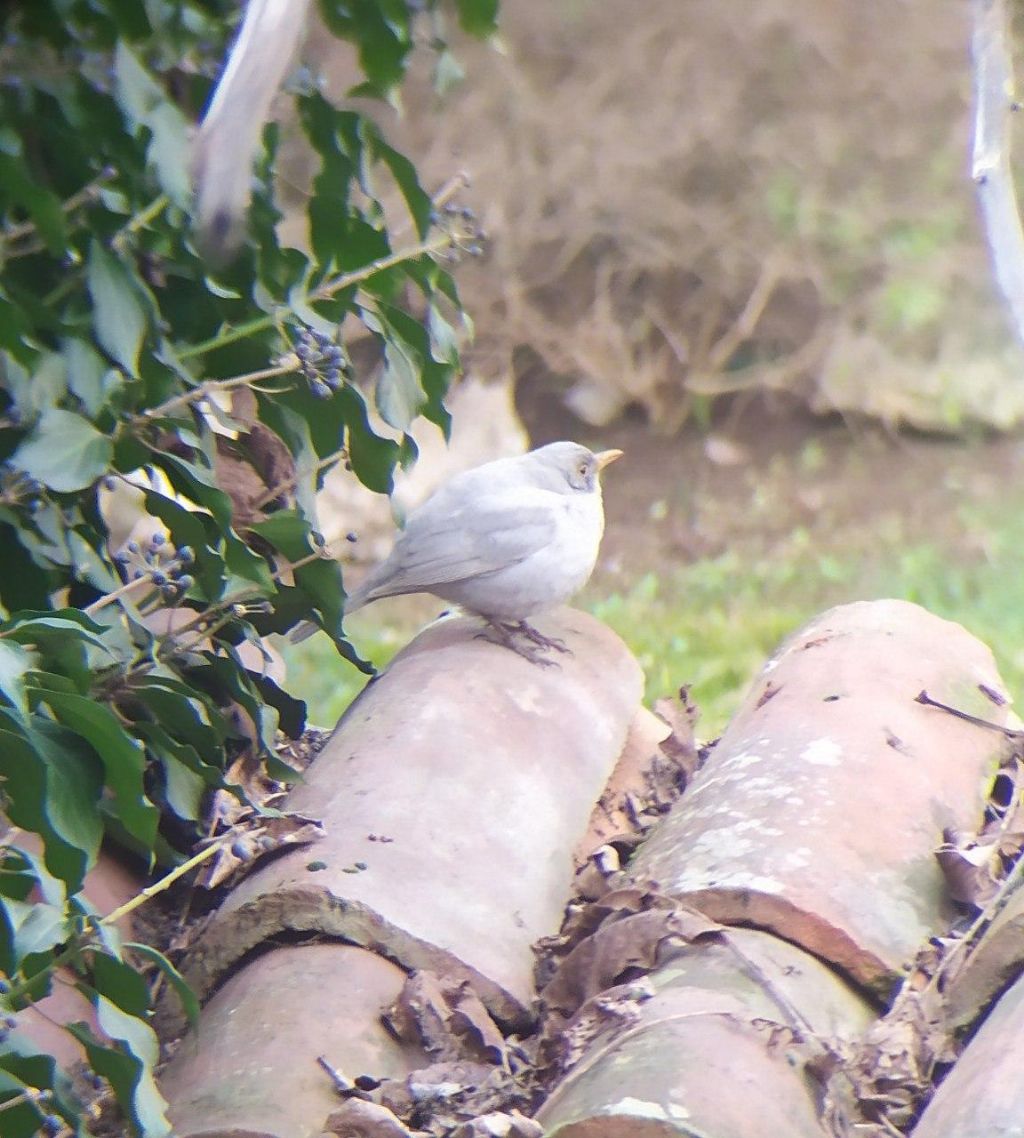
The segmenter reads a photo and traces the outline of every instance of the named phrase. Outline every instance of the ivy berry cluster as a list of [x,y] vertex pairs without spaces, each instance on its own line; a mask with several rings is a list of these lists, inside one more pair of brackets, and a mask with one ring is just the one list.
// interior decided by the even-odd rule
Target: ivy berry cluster
[[329,398],[351,375],[351,365],[342,347],[330,337],[304,326],[296,335],[294,343],[294,352],[299,361],[300,369],[313,394],[319,398]]
[[487,238],[486,234],[479,224],[474,210],[468,206],[462,206],[454,202],[448,202],[439,210],[432,211],[431,223],[448,237],[450,243],[448,247],[440,256],[442,260],[452,264],[459,262],[463,255],[479,257],[484,254]]
[[121,567],[127,581],[140,581],[147,578],[160,590],[162,598],[166,603],[176,603],[194,583],[194,577],[187,571],[194,565],[195,557],[193,550],[188,545],[177,547],[168,545],[165,535],[160,532],[154,532],[147,543],[141,544],[135,540],[130,540],[123,549],[115,555],[115,560]]

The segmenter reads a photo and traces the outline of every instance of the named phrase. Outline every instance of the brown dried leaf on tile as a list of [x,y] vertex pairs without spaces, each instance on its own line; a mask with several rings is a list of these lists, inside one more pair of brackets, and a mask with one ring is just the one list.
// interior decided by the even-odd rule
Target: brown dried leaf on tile
[[398,1039],[419,1044],[430,1054],[445,1060],[475,1060],[506,1067],[507,1059],[504,1037],[480,1000],[466,981],[454,981],[428,971],[415,971],[407,979],[397,1000],[381,1015],[385,1025]]
[[998,890],[1000,880],[1003,875],[1002,864],[997,841],[979,842],[974,834],[967,835],[948,829],[944,833],[944,843],[934,851],[936,859],[943,874],[950,897],[956,902],[981,908],[993,898]]
[[324,837],[325,832],[321,822],[299,814],[261,815],[250,809],[239,812],[239,819],[230,827],[231,841],[227,840],[223,833],[213,840],[222,842],[220,849],[202,868],[196,882],[202,888],[213,889],[230,878],[252,870],[260,859],[274,851],[288,845],[309,844]]
[[674,910],[678,904],[674,899],[659,893],[656,889],[630,885],[611,889],[594,902],[583,904],[575,903],[568,906],[563,926],[556,936],[544,938],[537,945],[543,961],[565,957],[573,947],[584,940],[613,915],[617,917],[653,909]]
[[663,961],[666,948],[671,944],[689,944],[722,936],[723,928],[695,910],[677,905],[670,909],[656,908],[611,919],[575,947],[561,963],[554,977],[544,988],[539,997],[545,1014],[544,1036],[561,1029],[561,1024],[586,1002],[602,992],[647,973]]
[[438,1063],[411,1073],[403,1079],[385,1080],[371,1094],[372,1100],[411,1127],[437,1138],[448,1138],[456,1127],[482,1117],[516,1111],[526,1105],[526,1094],[512,1075],[502,1068],[466,1061],[451,1061]]
[[688,686],[682,686],[675,699],[666,697],[656,700],[653,706],[654,713],[668,725],[672,732],[660,744],[661,751],[682,770],[687,784],[700,764],[700,755],[694,736],[694,730],[699,714],[698,708],[691,700]]
[[577,872],[574,881],[575,893],[585,901],[594,902],[613,888],[615,879],[621,872],[622,861],[619,851],[614,844],[608,843],[600,846],[591,853],[585,863]]
[[919,992],[904,985],[889,1012],[872,1026],[853,1050],[842,1071],[853,1081],[858,1107],[865,1121],[893,1127],[900,1132],[915,1118],[925,1097],[931,1092],[936,1065],[952,1063],[956,1056],[956,1048],[949,1030],[944,1024],[943,1001],[933,985]]
[[557,1029],[549,1032],[547,1023],[537,1049],[537,1066],[544,1082],[549,1084],[569,1071],[587,1054],[595,1048],[599,1040],[605,1045],[636,1024],[640,1017],[640,1006],[654,995],[653,987],[645,978],[639,978],[607,989],[585,1002],[566,1024],[559,1021]]
[[665,721],[646,709],[640,707],[635,713],[616,765],[592,814],[587,828],[574,850],[574,863],[580,869],[596,847],[612,844],[624,848],[638,843],[641,838],[664,814],[681,793],[687,777],[683,768],[662,749],[664,742],[672,738],[671,729]]

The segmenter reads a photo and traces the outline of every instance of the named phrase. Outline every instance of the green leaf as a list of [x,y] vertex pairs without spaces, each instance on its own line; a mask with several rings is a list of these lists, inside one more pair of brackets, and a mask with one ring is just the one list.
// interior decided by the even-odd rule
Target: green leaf
[[202,814],[202,805],[208,786],[205,780],[167,751],[163,751],[158,757],[164,771],[165,779],[165,787],[164,791],[167,803],[177,816],[186,821],[198,821]]
[[43,761],[46,769],[46,794],[44,809],[51,826],[64,840],[86,854],[88,868],[95,864],[103,831],[99,805],[102,788],[101,765],[96,756],[80,737],[68,729],[44,719],[36,718],[28,735],[29,741]]
[[107,1035],[120,1043],[119,1047],[106,1046],[85,1023],[70,1024],[68,1030],[85,1047],[91,1068],[110,1081],[117,1097],[143,1138],[164,1138],[172,1132],[165,1113],[166,1104],[156,1087],[153,1074],[158,1049],[155,1035],[147,1023],[124,1012],[102,994],[96,994],[94,1001],[99,1024]]
[[77,893],[89,865],[91,841],[86,829],[79,845],[73,838],[78,833],[72,817],[72,834],[66,838],[56,826],[65,821],[63,809],[51,809],[50,795],[53,781],[59,782],[60,768],[51,771],[44,757],[15,724],[9,713],[0,710],[0,776],[6,796],[5,812],[13,824],[27,831],[38,834],[43,838],[46,869],[66,885],[68,893]]
[[417,232],[422,241],[430,231],[433,206],[431,198],[423,189],[420,183],[415,166],[402,154],[388,145],[377,135],[375,149],[380,158],[387,166],[400,190],[415,223]]
[[499,0],[456,0],[459,21],[463,29],[470,34],[480,38],[485,38],[494,34],[497,30],[497,17],[499,5]]
[[376,406],[384,421],[398,430],[405,431],[417,417],[426,400],[419,378],[418,359],[409,352],[408,346],[396,340],[385,342],[385,365],[379,376],[375,393]]
[[372,430],[364,400],[356,388],[346,384],[336,397],[343,406],[348,429],[347,438],[350,461],[354,472],[361,482],[370,489],[380,493],[390,494],[393,487],[393,472],[400,455],[400,446],[392,440],[379,436]]
[[139,355],[147,326],[147,318],[136,281],[126,266],[94,238],[90,245],[87,267],[87,284],[93,307],[93,323],[98,342],[131,376],[138,376]]
[[159,813],[146,796],[144,789],[145,758],[141,748],[127,733],[115,715],[107,706],[78,695],[48,692],[42,696],[58,720],[88,741],[102,759],[106,784],[113,792],[113,797],[106,806],[147,852],[153,849]]
[[189,124],[177,106],[168,100],[165,92],[144,67],[138,58],[122,40],[116,46],[114,68],[117,99],[136,127],[143,125],[150,129],[152,136],[147,155],[156,169],[161,188],[175,204],[183,208],[187,207],[191,194],[189,171]]
[[69,411],[52,408],[44,412],[31,435],[11,456],[10,462],[56,492],[70,492],[86,488],[108,471],[112,454],[112,441],[81,416]]
[[81,610],[65,608],[58,610],[20,610],[15,612],[6,620],[0,624],[0,631],[5,639],[30,644],[43,644],[51,640],[66,641],[69,637],[101,649],[107,648],[104,636],[108,630]]
[[160,969],[179,998],[184,1012],[190,1025],[194,1027],[198,1021],[200,1006],[198,999],[181,974],[163,954],[151,946],[135,942],[127,942],[124,947],[154,964]]
[[[309,597],[309,603],[320,612],[324,626],[334,635],[340,633],[344,595],[340,567],[334,557],[326,556],[312,561],[294,571],[295,585]],[[291,562],[297,562],[316,550],[307,520],[293,510],[280,510],[265,521],[253,525],[253,530],[270,543]]]
[[67,246],[68,238],[65,217],[60,198],[33,176],[22,157],[0,152],[0,184],[3,188],[4,196],[27,211],[38,232],[52,255],[60,256]]
[[24,719],[28,714],[28,705],[23,681],[25,672],[32,666],[32,656],[18,645],[7,640],[0,639],[0,694]]
[[[95,989],[128,1015],[142,1019],[148,1014],[150,1000],[148,986],[138,971],[118,956],[100,952],[92,958],[92,984]],[[156,1053],[149,1051],[147,1045],[142,1057],[155,1063]]]
[[106,406],[110,398],[122,385],[121,375],[111,368],[87,341],[75,338],[67,341],[63,347],[63,355],[66,367],[68,388],[77,396],[89,417],[95,417]]
[[6,905],[9,920],[14,922],[14,951],[16,959],[20,961],[33,954],[49,953],[68,939],[71,931],[66,918],[64,906],[49,905],[41,902],[19,903],[8,901]]

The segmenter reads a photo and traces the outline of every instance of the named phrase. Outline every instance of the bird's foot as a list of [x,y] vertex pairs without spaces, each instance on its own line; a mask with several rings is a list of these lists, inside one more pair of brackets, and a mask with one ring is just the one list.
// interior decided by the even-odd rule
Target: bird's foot
[[545,653],[552,650],[571,655],[571,651],[560,638],[548,638],[523,620],[518,622],[488,621],[488,627],[492,636],[485,631],[477,635],[508,648],[533,663],[543,667],[559,666],[557,661],[547,657]]
[[510,627],[523,636],[531,643],[544,650],[553,650],[563,654],[573,654],[562,638],[548,637],[532,626],[525,619]]

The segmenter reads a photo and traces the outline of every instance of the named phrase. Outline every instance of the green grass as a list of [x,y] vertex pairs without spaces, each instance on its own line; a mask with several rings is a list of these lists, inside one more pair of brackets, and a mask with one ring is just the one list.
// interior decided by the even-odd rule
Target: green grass
[[[787,636],[826,607],[848,601],[892,596],[914,601],[941,616],[958,621],[991,647],[1010,692],[1024,692],[1024,577],[1017,558],[1013,511],[993,508],[985,514],[976,511],[962,521],[968,537],[979,534],[974,554],[952,553],[932,542],[905,543],[900,527],[882,527],[858,540],[845,533],[842,543],[867,546],[857,550],[827,548],[799,527],[768,551],[754,553],[734,551],[659,575],[650,572],[624,591],[598,597],[592,586],[580,604],[616,631],[636,655],[646,675],[648,702],[688,684],[701,713],[698,734],[705,739],[719,733],[763,662]],[[309,701],[311,721],[330,727],[362,686],[364,679],[335,654],[325,636],[286,650],[291,690]],[[389,601],[354,616],[350,629],[359,650],[381,667],[437,607],[428,601],[413,614]]]

